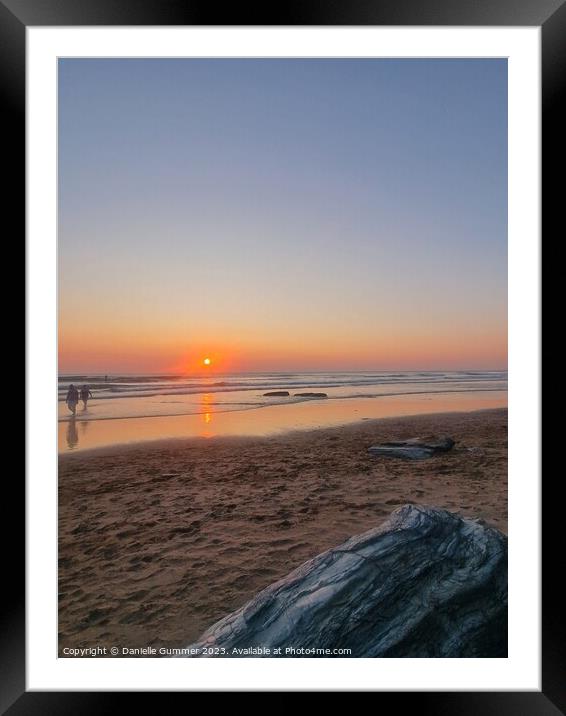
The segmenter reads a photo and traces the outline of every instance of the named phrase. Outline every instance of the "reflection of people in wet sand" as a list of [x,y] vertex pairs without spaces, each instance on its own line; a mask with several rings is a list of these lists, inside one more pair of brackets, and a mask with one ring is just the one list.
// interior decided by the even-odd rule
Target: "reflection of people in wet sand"
[[83,410],[86,410],[87,408],[88,399],[93,397],[93,395],[88,385],[84,384],[81,388],[80,393],[80,397],[83,402],[84,408],[83,406]]
[[72,449],[76,447],[79,441],[79,437],[76,424],[76,420],[73,414],[68,423],[66,437],[68,448]]
[[78,403],[79,397],[79,393],[77,389],[74,384],[70,384],[68,390],[66,397],[66,402],[69,409],[74,416],[76,412],[76,407]]

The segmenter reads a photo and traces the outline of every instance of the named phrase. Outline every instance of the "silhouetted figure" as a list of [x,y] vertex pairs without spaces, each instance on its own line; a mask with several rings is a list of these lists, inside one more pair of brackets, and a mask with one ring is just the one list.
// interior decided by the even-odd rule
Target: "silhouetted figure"
[[93,395],[88,385],[84,384],[81,388],[80,393],[80,397],[83,402],[84,408],[82,409],[86,410],[87,408],[88,399],[93,397]]
[[74,416],[76,413],[76,407],[78,403],[79,399],[79,393],[77,389],[74,384],[70,384],[66,397],[66,402],[69,409]]

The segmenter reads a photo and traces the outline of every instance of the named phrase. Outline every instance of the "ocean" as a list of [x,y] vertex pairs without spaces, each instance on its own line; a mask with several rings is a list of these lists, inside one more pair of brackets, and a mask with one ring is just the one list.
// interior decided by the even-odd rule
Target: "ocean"
[[[302,392],[325,392],[331,401],[345,401],[362,398],[378,398],[386,396],[416,396],[448,394],[483,393],[507,390],[507,371],[360,371],[356,372],[277,372],[190,376],[172,375],[110,375],[86,374],[60,375],[58,383],[59,421],[68,421],[70,415],[65,403],[65,396],[70,383],[80,386],[88,383],[93,395],[84,413],[80,404],[77,410],[77,420],[101,420],[163,416],[211,414],[224,412],[254,410],[264,407],[312,401],[313,398],[296,396]],[[290,397],[266,397],[264,393],[273,391],[289,391]]]

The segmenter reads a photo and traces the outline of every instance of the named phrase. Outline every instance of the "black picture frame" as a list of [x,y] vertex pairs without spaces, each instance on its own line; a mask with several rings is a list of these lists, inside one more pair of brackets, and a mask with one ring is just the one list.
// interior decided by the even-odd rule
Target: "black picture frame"
[[[292,0],[281,6],[233,4],[220,12],[213,4],[183,0],[13,0],[0,0],[0,92],[4,130],[4,178],[9,180],[4,190],[3,212],[11,217],[14,237],[25,233],[25,186],[26,26],[150,25],[285,25],[540,26],[542,35],[543,225],[549,235],[558,230],[563,183],[553,178],[561,176],[562,160],[556,149],[560,145],[566,116],[560,105],[562,81],[566,76],[566,0],[354,0],[322,3]],[[542,684],[541,692],[396,692],[376,692],[379,707],[394,698],[396,706],[412,707],[424,714],[483,714],[541,716],[566,713],[566,631],[563,618],[563,592],[558,583],[561,574],[551,554],[551,545],[562,542],[558,480],[545,485],[543,501],[543,540],[547,550],[543,559]],[[5,536],[5,552],[12,556],[10,594],[6,584],[3,591],[8,598],[0,619],[0,712],[15,716],[37,714],[74,714],[109,713],[125,707],[125,699],[134,693],[32,692],[25,691],[25,535],[22,527],[15,539],[13,531]],[[24,505],[23,480],[17,481],[14,475],[4,481],[5,505]],[[163,711],[173,694],[160,692],[156,706]],[[145,700],[156,698],[145,692],[141,695]]]

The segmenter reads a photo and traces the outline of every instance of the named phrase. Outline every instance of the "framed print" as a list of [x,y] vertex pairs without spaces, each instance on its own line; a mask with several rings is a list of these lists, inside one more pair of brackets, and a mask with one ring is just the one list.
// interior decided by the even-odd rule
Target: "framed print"
[[[3,84],[15,151],[13,181],[14,200],[5,205],[22,221],[25,200],[27,265],[26,590],[6,613],[4,709],[9,713],[95,711],[117,707],[107,691],[377,691],[380,699],[415,698],[432,713],[558,713],[566,705],[562,622],[552,570],[545,571],[541,601],[541,528],[549,545],[556,539],[551,484],[540,499],[540,350],[541,130],[544,134],[544,172],[558,162],[552,148],[563,123],[558,107],[566,13],[561,2],[471,8],[463,3],[357,6],[325,12],[287,6],[276,20],[246,14],[211,24],[205,11],[160,3],[120,4],[14,2],[2,1]],[[543,200],[548,223],[556,206],[553,185]]]

